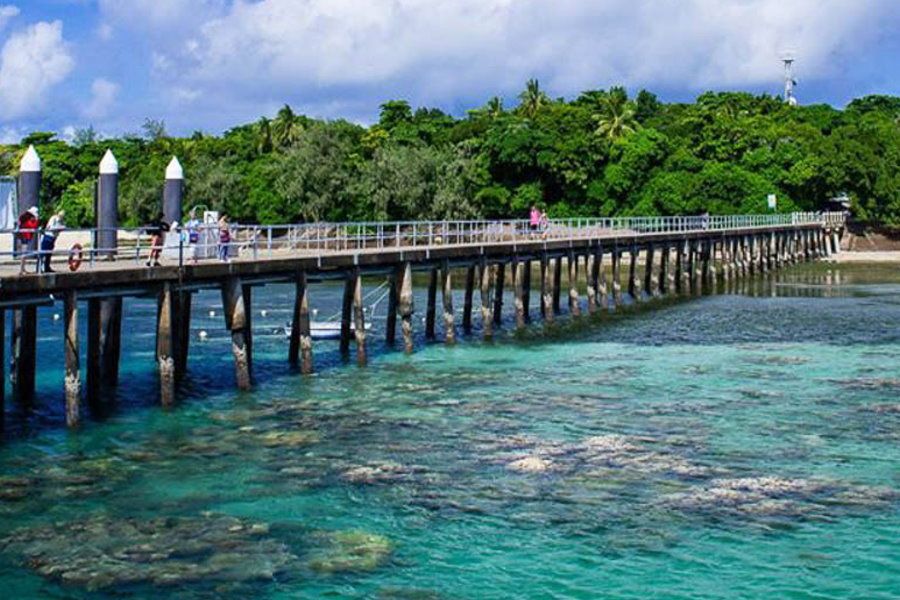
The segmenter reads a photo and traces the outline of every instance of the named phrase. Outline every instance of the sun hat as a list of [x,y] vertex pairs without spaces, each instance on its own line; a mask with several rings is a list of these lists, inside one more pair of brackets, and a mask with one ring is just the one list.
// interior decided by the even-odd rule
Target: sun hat
[[36,206],[32,206],[26,211],[36,217],[40,216],[39,215],[39,210]]

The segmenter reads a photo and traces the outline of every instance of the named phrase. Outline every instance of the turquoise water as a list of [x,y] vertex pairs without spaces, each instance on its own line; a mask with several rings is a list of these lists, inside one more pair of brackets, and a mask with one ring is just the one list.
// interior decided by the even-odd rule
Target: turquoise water
[[[282,327],[291,309],[288,289],[272,287],[254,297],[255,390],[237,394],[217,294],[197,296],[189,375],[175,410],[156,408],[151,302],[127,302],[122,384],[109,417],[87,421],[77,434],[63,430],[60,326],[51,309],[40,309],[38,409],[30,419],[10,414],[11,438],[0,450],[0,585],[8,598],[158,597],[361,598],[898,598],[900,589],[900,278],[895,267],[796,267],[775,280],[756,281],[728,294],[654,303],[651,308],[542,327],[515,336],[508,321],[494,343],[479,342],[477,333],[452,348],[418,339],[414,356],[386,351],[373,332],[369,368],[344,363],[331,343],[316,344],[317,374],[305,378],[289,370]],[[314,287],[312,301],[324,317],[338,308],[340,290],[324,284]]]

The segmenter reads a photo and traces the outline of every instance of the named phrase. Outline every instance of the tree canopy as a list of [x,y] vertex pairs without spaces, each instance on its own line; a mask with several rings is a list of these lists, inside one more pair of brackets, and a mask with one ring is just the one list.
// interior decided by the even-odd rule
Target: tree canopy
[[93,192],[98,163],[108,147],[121,164],[120,213],[123,224],[143,224],[160,209],[164,168],[174,154],[185,166],[187,207],[201,205],[222,211],[241,222],[276,223],[321,220],[521,217],[531,204],[540,204],[552,216],[594,216],[764,212],[767,194],[777,194],[779,211],[823,209],[831,198],[847,193],[857,218],[900,227],[900,97],[868,96],[852,100],[843,111],[826,105],[789,106],[774,96],[730,92],[701,94],[694,103],[665,103],[644,89],[631,99],[624,88],[586,91],[573,100],[551,99],[536,80],[530,80],[510,110],[498,96],[458,118],[434,108],[414,107],[402,99],[384,102],[378,122],[368,127],[342,120],[327,121],[299,115],[287,104],[273,117],[234,127],[218,137],[197,132],[189,137],[170,137],[162,120],[146,119],[141,134],[101,140],[92,126],[77,132],[71,141],[62,141],[52,132],[33,132],[17,144],[0,145],[0,172],[13,175],[28,144],[35,144],[44,162],[43,207],[64,206],[71,222],[86,226],[92,222]]

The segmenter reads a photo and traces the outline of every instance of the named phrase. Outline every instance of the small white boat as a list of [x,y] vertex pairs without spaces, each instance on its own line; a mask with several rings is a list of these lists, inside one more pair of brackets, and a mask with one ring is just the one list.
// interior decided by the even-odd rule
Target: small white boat
[[[341,334],[341,323],[338,321],[326,321],[324,322],[310,322],[310,328],[311,338],[315,340],[339,339]],[[290,337],[292,332],[292,324],[288,323],[283,330],[286,337]],[[372,328],[372,323],[365,323],[365,330],[368,331]],[[350,327],[351,333],[355,331],[355,324],[351,322]]]

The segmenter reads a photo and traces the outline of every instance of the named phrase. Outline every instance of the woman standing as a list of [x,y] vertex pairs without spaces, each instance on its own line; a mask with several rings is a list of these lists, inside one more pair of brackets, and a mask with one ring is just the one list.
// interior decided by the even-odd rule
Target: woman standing
[[227,217],[228,216],[224,215],[218,220],[219,234],[218,256],[221,261],[225,262],[229,262],[229,252],[231,241],[231,234]]

